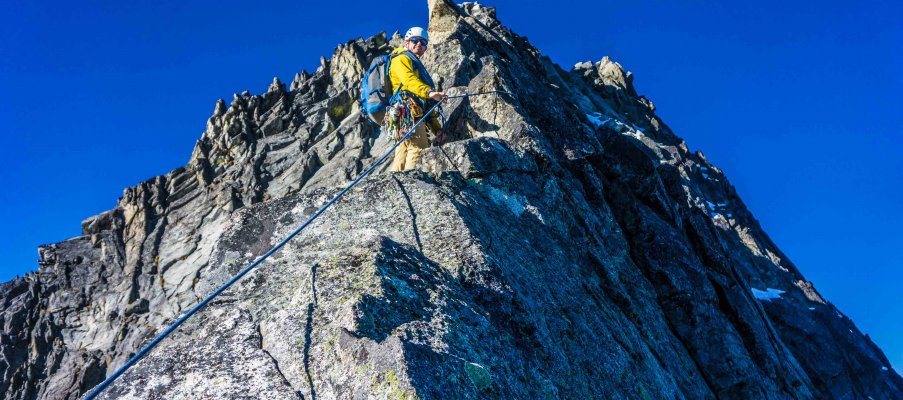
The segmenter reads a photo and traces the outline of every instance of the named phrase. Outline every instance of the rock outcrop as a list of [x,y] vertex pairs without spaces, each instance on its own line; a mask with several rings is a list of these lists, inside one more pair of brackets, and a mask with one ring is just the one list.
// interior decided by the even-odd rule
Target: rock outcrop
[[[815,289],[763,231],[721,171],[689,148],[655,115],[653,103],[635,92],[632,75],[607,57],[565,71],[497,20],[494,9],[477,4],[430,0],[430,32],[433,40],[423,60],[440,86],[453,93],[501,89],[515,96],[479,96],[446,105],[451,142],[426,151],[419,170],[375,175],[363,182],[294,240],[188,322],[101,395],[109,399],[336,398],[658,398],[903,399],[903,382],[879,349]],[[4,399],[77,399],[117,368],[166,325],[275,244],[391,146],[360,114],[356,101],[359,80],[369,59],[390,49],[400,38],[379,35],[342,44],[314,73],[298,73],[288,88],[276,78],[263,95],[236,94],[229,104],[220,99],[187,166],[127,189],[115,209],[83,221],[83,236],[42,247],[39,271],[0,286],[0,392]]]

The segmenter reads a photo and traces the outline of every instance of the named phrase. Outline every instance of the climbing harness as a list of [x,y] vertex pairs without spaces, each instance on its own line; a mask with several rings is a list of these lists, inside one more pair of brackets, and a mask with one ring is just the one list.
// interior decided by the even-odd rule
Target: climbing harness
[[394,95],[391,103],[385,114],[383,124],[383,130],[389,139],[395,142],[399,142],[403,134],[413,127],[415,122],[423,116],[423,108],[419,99],[407,92],[402,91]]
[[[122,366],[98,385],[86,396],[83,400],[93,400],[119,377],[142,358],[192,316],[210,303],[214,299],[286,244],[361,181],[370,174],[391,155],[399,145],[413,135],[416,128],[425,121],[428,116],[440,108],[441,101],[429,109],[393,146],[372,165],[349,184],[327,203],[321,207],[310,217],[284,239],[200,302],[179,318],[133,356]],[[448,99],[459,98],[494,93],[512,94],[504,91],[494,90],[492,91],[451,96],[447,96]]]

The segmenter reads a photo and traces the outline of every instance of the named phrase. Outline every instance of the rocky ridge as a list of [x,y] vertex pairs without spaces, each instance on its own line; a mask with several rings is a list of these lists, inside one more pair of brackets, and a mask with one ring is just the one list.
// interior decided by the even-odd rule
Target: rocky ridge
[[[430,5],[431,48],[423,60],[440,85],[454,93],[501,89],[516,95],[475,97],[446,106],[451,143],[426,151],[420,170],[370,177],[290,244],[193,319],[111,387],[103,396],[114,398],[903,398],[903,383],[879,349],[813,287],[762,230],[721,171],[686,146],[656,115],[653,103],[635,92],[631,74],[608,58],[564,70],[499,22],[492,7],[433,0]],[[263,95],[236,94],[228,106],[220,99],[187,166],[127,189],[116,208],[82,222],[84,236],[40,248],[40,271],[0,286],[0,391],[5,399],[77,399],[119,366],[161,328],[278,241],[390,146],[361,116],[355,102],[359,78],[371,56],[387,52],[400,39],[379,35],[342,44],[314,73],[300,72],[288,88],[276,78]]]

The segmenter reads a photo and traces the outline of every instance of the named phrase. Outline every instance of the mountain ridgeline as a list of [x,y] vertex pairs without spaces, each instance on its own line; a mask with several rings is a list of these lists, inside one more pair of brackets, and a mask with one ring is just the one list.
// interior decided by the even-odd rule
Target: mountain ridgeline
[[[721,171],[678,137],[655,115],[653,103],[635,92],[632,75],[607,57],[564,70],[498,21],[493,7],[429,0],[431,48],[422,59],[438,84],[451,94],[501,90],[513,93],[451,100],[444,106],[450,142],[426,150],[417,169],[389,174],[383,165],[301,234],[187,322],[101,394],[104,399],[882,399],[903,399],[903,381],[876,345],[815,289],[763,231]],[[300,72],[288,87],[276,78],[263,95],[236,94],[229,105],[220,99],[187,165],[126,190],[114,209],[83,221],[83,236],[40,247],[39,271],[0,285],[0,398],[8,400],[79,399],[181,314],[273,246],[392,146],[358,110],[359,84],[370,59],[401,43],[383,34],[342,44],[312,73]]]

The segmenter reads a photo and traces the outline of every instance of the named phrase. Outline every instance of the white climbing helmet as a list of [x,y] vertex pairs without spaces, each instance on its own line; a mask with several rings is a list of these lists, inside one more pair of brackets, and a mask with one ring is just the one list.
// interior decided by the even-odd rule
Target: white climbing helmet
[[413,37],[419,37],[424,39],[429,40],[426,30],[420,27],[412,27],[405,33],[404,39],[407,40]]

